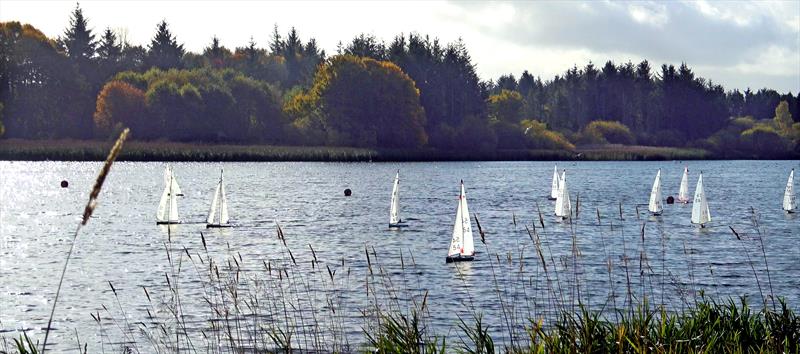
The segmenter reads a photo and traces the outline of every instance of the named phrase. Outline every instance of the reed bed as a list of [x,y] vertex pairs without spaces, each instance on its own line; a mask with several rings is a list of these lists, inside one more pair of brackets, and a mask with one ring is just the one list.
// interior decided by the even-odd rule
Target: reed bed
[[[403,150],[332,147],[245,145],[131,141],[118,159],[126,161],[338,161],[342,162],[391,161],[494,161],[545,160],[549,161],[566,160],[690,160],[714,158],[709,152],[701,149],[614,145],[579,148],[574,151],[562,150],[499,150],[473,151],[422,149]],[[107,142],[80,140],[29,140],[11,139],[0,141],[0,159],[11,160],[36,160],[100,161],[105,158]]]

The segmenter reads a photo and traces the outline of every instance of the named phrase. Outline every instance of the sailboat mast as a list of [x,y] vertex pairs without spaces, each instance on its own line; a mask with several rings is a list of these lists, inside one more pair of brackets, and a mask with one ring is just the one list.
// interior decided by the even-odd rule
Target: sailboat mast
[[167,221],[169,222],[172,220],[171,215],[172,209],[173,187],[172,189],[173,183],[173,176],[172,172],[171,167],[167,167],[169,168],[169,174],[170,178],[169,183],[168,204]]
[[222,195],[221,195],[223,192],[222,188],[223,184],[223,171],[221,168],[220,179],[219,184],[220,188],[218,188],[219,192],[220,202],[218,203],[219,205],[219,213],[218,217],[220,222],[219,223],[221,226],[222,222]]

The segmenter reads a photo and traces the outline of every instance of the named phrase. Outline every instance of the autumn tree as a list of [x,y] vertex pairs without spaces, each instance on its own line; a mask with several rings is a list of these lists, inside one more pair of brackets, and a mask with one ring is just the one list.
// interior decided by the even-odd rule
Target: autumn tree
[[203,56],[205,59],[206,65],[216,68],[221,68],[226,66],[226,61],[231,57],[232,53],[226,48],[220,44],[218,37],[214,36],[209,46],[205,48],[203,52]]
[[94,123],[99,134],[109,135],[120,128],[128,127],[142,137],[147,137],[155,132],[156,127],[149,123],[145,105],[144,92],[141,90],[121,81],[111,81],[104,85],[97,98],[96,105],[96,110],[94,114]]
[[94,101],[88,98],[83,81],[72,62],[59,51],[55,41],[46,37],[42,32],[30,25],[17,22],[0,23],[0,82],[0,100],[4,105],[6,137],[29,138],[48,138],[61,137],[84,138],[92,135],[91,113],[85,115],[83,101]]
[[791,129],[793,122],[792,116],[789,110],[789,104],[785,101],[781,101],[775,109],[775,117],[773,118],[776,125],[781,132],[787,132]]
[[309,94],[312,98],[313,106],[320,107],[322,123],[327,130],[329,143],[340,145],[391,148],[414,148],[424,146],[428,139],[424,129],[425,115],[419,101],[419,92],[410,78],[394,63],[347,55],[340,55],[332,58],[318,71]]
[[504,89],[498,94],[489,96],[488,101],[489,118],[495,120],[513,124],[517,124],[523,119],[524,109],[524,101],[521,94],[519,92],[506,90]]

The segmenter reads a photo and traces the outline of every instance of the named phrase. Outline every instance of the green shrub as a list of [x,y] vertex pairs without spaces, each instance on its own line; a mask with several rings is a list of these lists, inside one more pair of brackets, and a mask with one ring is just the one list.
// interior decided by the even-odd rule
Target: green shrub
[[527,138],[520,126],[504,121],[495,121],[491,124],[494,130],[497,138],[497,149],[524,149],[526,146]]
[[780,135],[778,131],[770,125],[764,124],[759,124],[754,127],[744,131],[740,134],[742,147],[752,152],[765,153],[777,153],[789,151],[789,141]]
[[593,121],[586,126],[582,132],[582,142],[593,144],[605,144],[609,143],[614,144],[621,144],[630,145],[635,143],[635,138],[628,127],[621,123],[616,121],[607,121],[599,120],[597,121]]
[[568,150],[574,150],[575,146],[561,133],[549,130],[546,123],[535,120],[525,120],[520,123],[525,129],[524,133],[527,137],[526,146],[531,149],[545,149]]

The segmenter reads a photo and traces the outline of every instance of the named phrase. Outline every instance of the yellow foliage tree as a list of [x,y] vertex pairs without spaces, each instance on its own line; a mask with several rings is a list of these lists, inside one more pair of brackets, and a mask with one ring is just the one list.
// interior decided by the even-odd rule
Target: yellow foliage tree
[[524,112],[524,101],[522,95],[515,91],[506,90],[504,89],[498,94],[489,96],[488,101],[489,117],[494,120],[502,121],[514,124],[518,124],[522,119]]
[[[340,55],[332,58],[319,69],[307,97],[300,95],[291,100],[285,107],[290,115],[307,119],[318,119],[326,131],[328,144],[391,148],[416,148],[427,144],[427,135],[424,129],[425,123],[425,114],[419,99],[419,92],[413,80],[396,65],[390,62],[348,55]],[[317,115],[311,112],[318,109]]]

